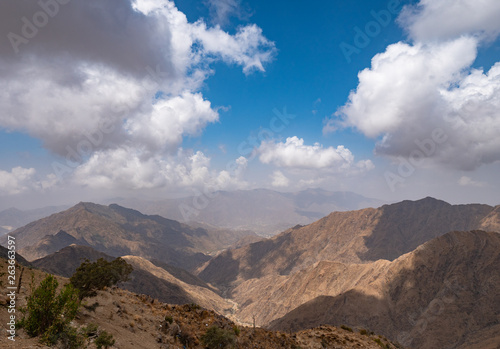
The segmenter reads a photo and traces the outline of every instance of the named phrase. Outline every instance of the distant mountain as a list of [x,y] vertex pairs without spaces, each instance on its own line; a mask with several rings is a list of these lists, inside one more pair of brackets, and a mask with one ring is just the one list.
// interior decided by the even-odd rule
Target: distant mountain
[[0,212],[0,235],[7,233],[25,225],[33,221],[47,216],[60,211],[68,208],[68,206],[48,206],[46,207],[29,210],[20,210],[16,208],[11,208],[1,211]]
[[206,249],[222,249],[233,244],[249,232],[238,232],[235,237],[230,231],[212,230],[201,228],[193,228],[184,224],[158,216],[146,216],[137,211],[119,206],[115,204],[106,206],[89,203],[81,203],[69,209],[31,223],[10,233],[18,238],[16,248],[30,260],[41,258],[71,244],[77,244],[91,246],[97,250],[113,256],[134,255],[156,260],[187,269],[192,269],[211,258],[202,252],[209,253],[215,251]]
[[476,204],[464,205],[451,205],[445,202],[431,198],[415,201],[406,201],[380,207],[347,212],[335,212],[307,226],[298,226],[288,230],[270,239],[258,242],[233,250],[225,251],[212,260],[200,271],[199,276],[204,280],[229,290],[242,281],[267,275],[288,275],[309,267],[315,263],[326,260],[347,263],[365,263],[382,259],[393,260],[432,239],[451,231],[466,231],[478,229],[490,231],[498,231],[500,226],[500,206],[494,207]]
[[[418,349],[450,348],[471,349],[497,348],[500,341],[500,297],[498,291],[500,287],[500,233],[472,232],[453,232],[432,240],[391,263],[382,261],[362,266],[342,266],[327,262],[308,271],[316,276],[308,279],[307,287],[312,294],[319,286],[326,295],[318,296],[271,323],[270,328],[284,331],[315,327],[321,324],[358,326],[373,330],[401,343],[408,347]],[[296,292],[295,301],[304,285],[290,282],[296,288],[292,290],[284,284],[273,292],[268,288],[266,294],[283,291],[279,298],[291,303],[290,292]],[[340,285],[348,280],[353,283],[351,288],[330,289],[328,285]],[[269,298],[262,303],[272,304]]]
[[372,199],[350,192],[332,192],[320,189],[310,189],[293,193],[285,193],[264,189],[254,189],[256,190],[219,191],[209,195],[202,195],[179,199],[172,199],[157,201],[153,201],[122,199],[115,202],[148,214],[156,214],[182,222],[198,222],[222,228],[250,230],[263,235],[275,234],[298,224],[309,224],[334,211],[343,211],[354,210],[369,207],[377,207],[385,203],[379,200]]

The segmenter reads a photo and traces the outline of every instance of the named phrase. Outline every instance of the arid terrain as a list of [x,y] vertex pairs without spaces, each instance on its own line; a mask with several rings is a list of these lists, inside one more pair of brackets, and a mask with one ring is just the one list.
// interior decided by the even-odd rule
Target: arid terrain
[[[163,303],[147,295],[133,293],[116,287],[99,292],[98,296],[83,302],[89,305],[96,303],[99,305],[92,311],[82,307],[73,325],[80,329],[95,323],[99,328],[112,334],[116,341],[114,348],[132,349],[139,348],[149,349],[154,348],[183,348],[184,344],[187,348],[200,349],[205,348],[199,340],[209,327],[213,326],[237,332],[235,346],[242,349],[251,348],[273,349],[278,348],[306,348],[317,349],[326,347],[331,348],[353,349],[358,348],[375,349],[380,348],[380,343],[391,349],[399,347],[381,336],[363,332],[364,334],[349,328],[343,329],[330,326],[323,326],[295,333],[287,332],[271,331],[260,328],[247,327],[239,325],[211,310],[205,309],[196,304],[174,305]],[[36,286],[45,277],[45,273],[36,269],[26,268],[24,272],[24,280],[17,299],[17,307],[26,306],[26,296],[30,293],[31,283]],[[18,330],[15,342],[9,341],[6,336],[0,336],[0,347],[21,349],[28,348],[49,348],[38,342],[38,338],[29,338],[22,330]],[[6,305],[8,301],[3,295],[0,301],[0,328],[4,333],[8,317]],[[3,257],[0,261],[0,272],[5,273],[7,263]],[[69,281],[65,278],[57,277],[61,286]],[[86,343],[90,349],[95,348],[95,344],[90,340]],[[22,316],[18,310],[17,316]]]
[[[323,347],[347,331],[342,326],[366,333],[376,333],[401,346],[416,349],[483,349],[496,349],[500,342],[500,249],[500,207],[476,204],[454,205],[431,198],[345,212],[334,212],[307,226],[297,225],[269,239],[263,239],[251,234],[226,237],[232,230],[221,232],[200,226],[193,227],[157,216],[146,216],[137,211],[115,205],[105,206],[85,203],[29,224],[12,233],[19,241],[20,254],[26,253],[34,267],[64,277],[70,277],[85,258],[94,261],[101,257],[110,261],[119,255],[133,267],[130,279],[118,287],[153,300],[171,311],[193,311],[173,305],[193,304],[213,312],[211,316],[224,318],[225,323],[253,330],[254,323],[264,335],[275,339],[279,330],[283,337],[278,347],[298,345],[304,348],[315,348],[315,338],[322,337]],[[194,329],[193,345],[199,345],[200,329]],[[223,250],[213,257],[206,252],[208,247]],[[205,321],[206,312],[196,320],[199,312],[190,322]],[[114,288],[113,294],[132,295]],[[241,339],[238,345],[245,347],[248,343]],[[310,343],[304,342],[305,338],[312,338]]]

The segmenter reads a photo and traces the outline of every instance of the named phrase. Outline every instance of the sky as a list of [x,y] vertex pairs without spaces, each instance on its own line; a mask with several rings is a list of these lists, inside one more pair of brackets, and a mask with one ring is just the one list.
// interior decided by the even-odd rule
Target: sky
[[0,210],[14,206],[22,209],[122,197],[158,199],[226,190],[265,188],[281,191],[294,191],[312,188],[353,192],[388,202],[432,196],[453,203],[500,204],[500,39],[500,3],[496,0],[352,0],[348,1],[140,0],[107,1],[97,0],[1,1],[0,7]]

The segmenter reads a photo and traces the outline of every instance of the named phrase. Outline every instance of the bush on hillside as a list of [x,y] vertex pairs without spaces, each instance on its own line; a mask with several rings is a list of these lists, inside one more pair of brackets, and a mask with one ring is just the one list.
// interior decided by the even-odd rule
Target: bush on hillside
[[33,337],[40,336],[43,342],[53,345],[60,340],[64,342],[65,347],[71,348],[75,348],[79,346],[80,341],[70,323],[76,316],[80,303],[78,292],[71,284],[65,285],[61,292],[57,295],[58,280],[52,275],[48,275],[32,293],[28,299],[26,308],[22,309],[25,314],[19,323],[19,326],[25,329],[28,335]]
[[70,279],[70,283],[77,289],[79,290],[80,299],[97,296],[97,291],[121,282],[127,281],[129,275],[133,269],[131,265],[121,258],[118,258],[110,262],[100,257],[96,262],[90,262],[89,260],[85,260],[77,269]]
[[235,335],[233,331],[226,330],[221,328],[217,326],[212,326],[207,329],[207,331],[202,335],[201,339],[202,343],[208,348],[210,349],[229,348],[233,348],[235,343]]

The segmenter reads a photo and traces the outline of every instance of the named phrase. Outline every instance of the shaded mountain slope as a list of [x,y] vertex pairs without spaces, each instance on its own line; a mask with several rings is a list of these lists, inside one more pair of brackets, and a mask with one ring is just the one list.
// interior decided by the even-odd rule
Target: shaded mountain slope
[[207,263],[199,272],[200,278],[226,289],[231,289],[243,281],[268,275],[288,275],[309,267],[317,262],[327,260],[345,263],[365,263],[382,259],[393,260],[405,253],[410,252],[425,242],[453,230],[472,230],[477,229],[496,230],[500,224],[499,206],[493,207],[486,205],[451,205],[445,202],[431,198],[415,201],[405,201],[375,209],[371,208],[347,212],[335,212],[305,227],[298,226],[288,230],[270,239],[254,243],[237,249],[225,251]]
[[[16,262],[21,265],[23,266],[27,266],[29,267],[33,265],[29,262],[23,257],[18,253],[16,253],[15,258]],[[8,248],[4,247],[5,246],[0,246],[0,258],[7,260],[9,255],[8,252],[9,252]]]
[[[418,349],[449,348],[485,348],[492,343],[500,344],[500,243],[500,234],[480,231],[471,232],[452,232],[431,241],[392,262],[382,275],[334,296],[319,296],[293,310],[281,318],[272,322],[270,327],[274,329],[297,329],[313,327],[321,323],[336,325],[344,323],[355,326],[362,326],[383,334],[409,347]],[[497,334],[494,341],[487,337],[482,339],[477,337],[478,332]]]
[[85,239],[78,239],[69,234],[62,230],[60,230],[57,234],[53,235],[47,235],[42,238],[39,242],[34,245],[29,246],[23,249],[23,252],[31,258],[39,258],[43,256],[49,255],[58,251],[67,246],[74,244],[84,246],[90,246]]
[[87,259],[92,262],[97,261],[100,257],[110,262],[116,258],[95,250],[89,246],[83,246],[72,244],[66,247],[65,247],[54,253],[33,261],[32,264],[36,267],[41,269],[51,274],[62,276],[67,278],[71,277],[76,270],[85,259]]
[[[205,299],[213,294],[213,298],[217,299],[221,298],[216,293],[216,291],[195,276],[184,270],[161,263],[163,268],[155,266],[148,261],[142,260],[138,257],[124,256],[123,258],[131,263],[134,268],[130,276],[130,280],[120,285],[123,288],[136,293],[148,295],[162,301],[172,304],[182,304],[195,302],[199,301],[196,294],[206,292]],[[110,261],[115,258],[86,246],[70,245],[53,254],[49,255],[37,260],[33,261],[33,265],[49,273],[66,277],[70,277],[76,270],[79,265],[86,259],[93,262],[100,258]],[[206,288],[209,292],[199,290],[202,288]],[[172,271],[176,276],[169,272]],[[206,306],[210,305],[206,302]],[[186,290],[191,290],[191,293]]]
[[[181,341],[189,341],[188,347],[192,349],[204,349],[200,339],[210,326],[215,326],[233,332],[237,324],[213,311],[189,304],[183,305],[167,305],[147,296],[135,294],[128,291],[113,287],[103,291],[99,291],[96,297],[83,302],[91,304],[95,302],[99,305],[92,311],[82,307],[77,317],[71,324],[80,331],[91,324],[97,324],[100,330],[104,330],[113,335],[116,342],[113,348],[127,349],[178,348],[182,347]],[[236,337],[235,349],[253,348],[270,349],[282,348],[289,349],[318,349],[323,347],[349,349],[361,348],[376,349],[381,347],[374,341],[378,339],[388,349],[395,349],[396,345],[375,335],[364,335],[329,326],[324,326],[295,333],[285,333],[250,327],[238,326],[239,333]],[[39,342],[40,338],[29,338],[23,329],[16,330],[16,341],[12,342],[4,335],[0,336],[0,348],[49,348]],[[5,295],[0,295],[0,323],[5,324],[9,321],[9,315],[6,305],[9,300]],[[26,300],[30,293],[30,287],[26,281],[21,288],[16,300],[19,307],[26,307]],[[28,271],[33,276],[34,284],[38,285],[45,276],[44,272],[35,269]],[[0,272],[5,272],[6,268],[5,260],[0,259]],[[89,340],[89,348],[95,348],[94,337]],[[67,282],[66,278],[56,277],[61,285]]]

